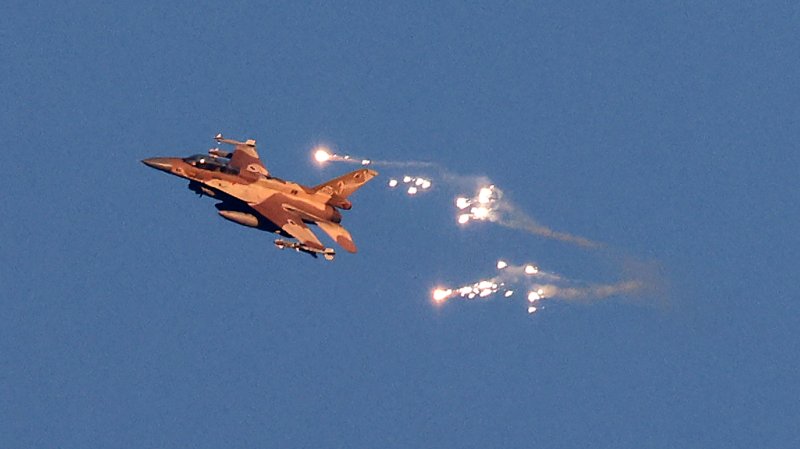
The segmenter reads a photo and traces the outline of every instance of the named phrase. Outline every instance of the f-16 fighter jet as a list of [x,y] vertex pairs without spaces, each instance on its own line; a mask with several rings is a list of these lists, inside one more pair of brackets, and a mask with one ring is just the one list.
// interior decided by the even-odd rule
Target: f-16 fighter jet
[[352,253],[356,253],[356,247],[349,232],[340,225],[342,217],[340,209],[349,210],[353,206],[348,197],[377,174],[373,169],[360,169],[314,187],[308,187],[292,182],[273,177],[261,161],[256,150],[256,140],[241,142],[225,138],[219,133],[214,139],[219,143],[234,145],[233,153],[216,148],[209,150],[207,155],[196,155],[184,158],[164,157],[146,159],[142,161],[145,165],[189,180],[189,190],[220,200],[215,206],[222,217],[239,224],[293,238],[297,241],[276,240],[275,245],[281,249],[287,248],[306,253],[316,258],[320,253],[328,260],[333,260],[335,253],[334,249],[325,247],[306,224],[315,224],[343,248]]

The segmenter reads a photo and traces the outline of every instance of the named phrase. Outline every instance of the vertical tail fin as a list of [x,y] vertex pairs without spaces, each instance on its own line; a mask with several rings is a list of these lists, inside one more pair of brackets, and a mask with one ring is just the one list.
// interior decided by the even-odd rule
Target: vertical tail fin
[[375,170],[363,168],[336,178],[314,187],[313,190],[316,192],[320,191],[330,195],[336,195],[342,198],[346,198],[378,174]]

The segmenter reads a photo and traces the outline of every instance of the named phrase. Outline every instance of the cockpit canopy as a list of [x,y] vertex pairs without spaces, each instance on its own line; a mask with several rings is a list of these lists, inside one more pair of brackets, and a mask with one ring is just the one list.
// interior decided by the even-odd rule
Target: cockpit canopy
[[183,161],[192,166],[205,170],[214,171],[218,171],[229,174],[238,174],[238,170],[231,167],[226,163],[223,162],[218,158],[207,155],[198,154],[183,159]]

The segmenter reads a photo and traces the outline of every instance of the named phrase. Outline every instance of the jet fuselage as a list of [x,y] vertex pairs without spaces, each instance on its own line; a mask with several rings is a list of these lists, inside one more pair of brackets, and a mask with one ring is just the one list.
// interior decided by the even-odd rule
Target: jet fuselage
[[364,168],[353,171],[313,187],[308,187],[271,176],[258,154],[255,140],[250,139],[243,142],[225,138],[219,133],[214,139],[219,143],[234,145],[234,152],[224,151],[218,148],[209,149],[208,155],[197,155],[185,158],[167,157],[144,159],[143,163],[152,168],[189,180],[189,189],[201,195],[206,195],[221,201],[215,205],[221,217],[242,225],[265,230],[293,238],[297,241],[276,240],[275,245],[281,249],[289,248],[315,256],[322,255],[328,260],[334,260],[335,249],[326,247],[306,224],[314,224],[340,246],[349,252],[355,253],[357,249],[349,232],[340,225],[342,218],[339,209],[348,210],[352,207],[349,196],[378,174],[373,170]]
[[302,217],[305,222],[329,221],[335,223],[340,223],[342,218],[341,213],[329,203],[330,196],[314,191],[306,186],[276,178],[248,172],[244,176],[235,170],[229,169],[223,164],[206,162],[214,159],[209,157],[193,158],[162,157],[142,160],[144,164],[170,174],[190,181],[189,188],[197,193],[221,200],[216,206],[222,217],[243,225],[275,232],[275,226],[263,219],[259,220],[258,215],[250,212],[250,205],[260,203],[274,195],[280,195],[285,209],[294,211]]

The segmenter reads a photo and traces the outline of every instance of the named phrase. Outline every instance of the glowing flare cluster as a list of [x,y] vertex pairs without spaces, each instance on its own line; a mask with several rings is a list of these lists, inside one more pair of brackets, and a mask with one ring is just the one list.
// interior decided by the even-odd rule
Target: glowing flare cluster
[[513,291],[505,289],[504,284],[498,283],[493,279],[488,279],[480,281],[454,289],[448,288],[436,288],[432,294],[434,302],[441,303],[455,297],[461,297],[467,299],[486,298],[502,290],[505,297],[510,297]]
[[433,291],[433,300],[437,302],[438,303],[442,302],[449,298],[452,294],[452,290],[450,289],[444,289],[438,288]]
[[411,196],[415,195],[421,191],[429,190],[432,186],[432,180],[422,177],[418,177],[406,175],[402,179],[391,178],[388,183],[388,187],[393,189],[397,187],[402,183],[406,189],[406,193]]
[[612,284],[589,284],[562,277],[554,273],[540,270],[538,266],[533,264],[513,265],[501,259],[496,262],[497,272],[494,277],[456,288],[441,287],[434,291],[434,298],[437,303],[441,303],[451,298],[460,297],[467,299],[488,298],[496,293],[500,293],[506,298],[510,298],[514,293],[514,288],[526,292],[527,312],[533,314],[542,308],[542,301],[546,299],[558,298],[562,300],[599,299],[621,294],[630,294],[642,290],[646,285],[640,280],[622,280]]
[[516,283],[529,285],[527,313],[535,313],[538,309],[536,302],[545,299],[544,286],[537,284],[531,284],[531,279],[543,277],[557,278],[558,276],[541,273],[536,265],[530,264],[515,266],[501,259],[497,261],[496,267],[498,271],[497,275],[491,278],[479,280],[476,282],[453,288],[439,287],[433,290],[432,295],[434,303],[441,304],[450,299],[460,297],[468,300],[481,299],[487,299],[496,294],[501,294],[505,298],[511,298],[515,292],[513,287]]
[[494,185],[489,185],[480,188],[474,197],[470,198],[464,197],[460,197],[456,198],[456,206],[459,210],[459,214],[457,220],[458,224],[465,224],[472,220],[492,220],[495,216],[495,206],[499,198],[499,193]]

